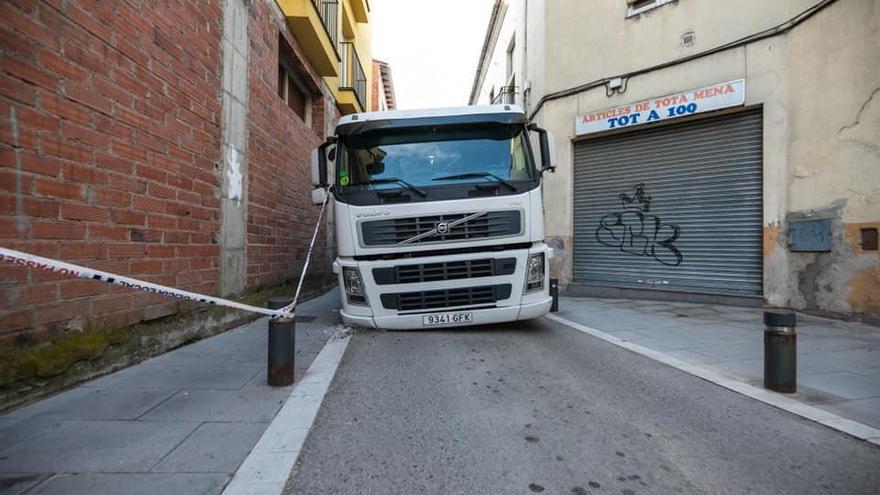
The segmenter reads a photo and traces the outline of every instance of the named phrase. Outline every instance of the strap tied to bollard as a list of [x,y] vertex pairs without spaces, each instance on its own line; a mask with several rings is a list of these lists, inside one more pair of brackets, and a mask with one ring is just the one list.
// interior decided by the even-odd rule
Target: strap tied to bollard
[[306,258],[302,268],[301,275],[299,279],[293,300],[290,304],[278,311],[292,314],[294,312],[307,270],[316,241],[317,235],[320,228],[324,212],[330,196],[329,187],[325,189],[324,200],[315,226]]

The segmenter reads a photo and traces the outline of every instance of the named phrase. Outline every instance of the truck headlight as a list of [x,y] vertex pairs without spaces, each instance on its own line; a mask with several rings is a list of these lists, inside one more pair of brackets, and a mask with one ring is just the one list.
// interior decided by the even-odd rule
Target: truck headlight
[[543,253],[531,254],[528,259],[525,293],[543,289],[544,285],[544,276],[545,270],[544,265],[545,259]]
[[365,293],[361,279],[359,269],[354,267],[344,267],[342,272],[344,287],[347,297],[348,302],[351,304],[355,304],[366,305],[366,300]]

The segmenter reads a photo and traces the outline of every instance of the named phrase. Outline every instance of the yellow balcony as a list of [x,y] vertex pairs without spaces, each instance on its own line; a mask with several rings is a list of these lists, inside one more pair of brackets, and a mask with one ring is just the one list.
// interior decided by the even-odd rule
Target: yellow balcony
[[365,110],[361,107],[354,90],[346,88],[340,88],[340,89],[337,101],[337,107],[342,115],[346,115],[354,113],[360,113]]
[[356,22],[364,23],[368,22],[369,4],[368,0],[350,0],[349,2]]
[[346,114],[366,111],[367,91],[367,79],[366,74],[354,44],[350,42],[343,42],[339,45],[341,49],[341,76],[339,80],[339,91],[337,102],[341,112]]
[[335,48],[338,37],[339,2],[335,0],[276,0],[286,19],[289,29],[300,45],[311,63],[320,76],[334,77],[339,75],[339,57]]

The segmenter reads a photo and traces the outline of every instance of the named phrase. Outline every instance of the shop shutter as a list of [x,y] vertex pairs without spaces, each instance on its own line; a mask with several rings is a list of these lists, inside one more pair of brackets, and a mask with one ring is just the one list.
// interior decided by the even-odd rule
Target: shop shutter
[[573,221],[574,225],[574,282],[587,284],[657,289],[720,295],[762,296],[762,121],[760,109],[745,112],[630,132],[579,142],[574,145]]

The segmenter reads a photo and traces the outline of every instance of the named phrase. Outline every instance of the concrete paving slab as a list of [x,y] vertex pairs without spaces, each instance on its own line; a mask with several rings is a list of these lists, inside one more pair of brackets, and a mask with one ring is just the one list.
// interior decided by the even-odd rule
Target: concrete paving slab
[[727,345],[723,345],[707,347],[702,348],[699,352],[710,356],[721,361],[735,361],[763,359],[763,342],[757,343],[746,343]]
[[743,379],[747,381],[752,380],[763,380],[763,358],[758,359],[731,360],[727,361],[718,361],[713,365],[725,373]]
[[195,389],[181,391],[140,418],[145,421],[187,421],[210,422],[270,422],[290,393],[282,389],[276,390],[272,389],[266,390],[251,388],[245,388],[240,390],[205,390]]
[[268,423],[203,423],[154,468],[152,472],[213,472],[230,473],[236,470],[268,425]]
[[173,395],[174,391],[166,389],[96,388],[78,387],[37,403],[17,409],[7,415],[11,418],[35,418],[39,417],[65,419],[115,419],[119,420],[134,419]]
[[24,472],[41,473],[64,472],[146,472],[151,468],[195,429],[199,423],[182,422],[96,421],[67,421],[44,431],[29,441],[19,443],[0,452],[0,472]]
[[820,408],[834,413],[869,425],[880,430],[880,418],[877,411],[880,411],[880,398],[869,398],[865,399],[850,400],[827,404],[819,405]]
[[828,373],[838,371],[849,371],[853,372],[867,370],[877,366],[880,355],[872,351],[861,349],[842,351],[830,353],[816,353],[802,356],[799,352],[798,370],[806,374],[813,374]]
[[91,388],[133,388],[176,389],[187,388],[236,390],[245,385],[260,369],[262,365],[210,366],[192,366],[180,365],[168,366],[152,363],[143,364],[96,380],[85,385]]
[[814,336],[810,338],[801,338],[798,344],[798,349],[799,353],[809,354],[834,352],[863,349],[867,350],[872,347],[871,343],[861,339],[844,335],[830,335]]
[[808,375],[799,377],[800,383],[847,399],[859,399],[880,397],[880,380],[847,372],[836,372],[816,375]]
[[701,346],[697,342],[680,339],[669,339],[657,338],[659,335],[652,338],[646,338],[638,333],[630,338],[625,338],[625,340],[656,350],[662,351],[683,350],[693,349]]
[[163,355],[148,361],[149,365],[170,366],[200,366],[213,367],[253,363],[263,357],[266,351],[266,344],[262,343],[260,351],[250,351],[242,349],[231,348],[223,352],[219,351],[209,351],[185,349],[181,349],[175,356]]
[[54,477],[28,493],[28,495],[83,495],[106,494],[145,495],[168,494],[209,494],[218,493],[227,482],[228,474],[191,474],[187,473],[171,474],[142,474],[128,473],[126,474],[64,474]]
[[710,364],[719,363],[719,361],[712,357],[693,350],[674,350],[666,352],[666,354],[685,361],[688,362],[700,364]]
[[27,440],[50,428],[58,426],[61,422],[48,418],[41,418],[34,420],[30,420],[23,418],[14,418],[5,416],[0,419],[0,452],[19,442]]
[[871,368],[861,368],[857,370],[854,370],[855,373],[863,376],[867,376],[876,379],[880,379],[880,367],[875,367]]
[[35,473],[2,473],[0,476],[0,493],[7,495],[17,495],[22,494],[26,491],[49,477],[47,474]]

